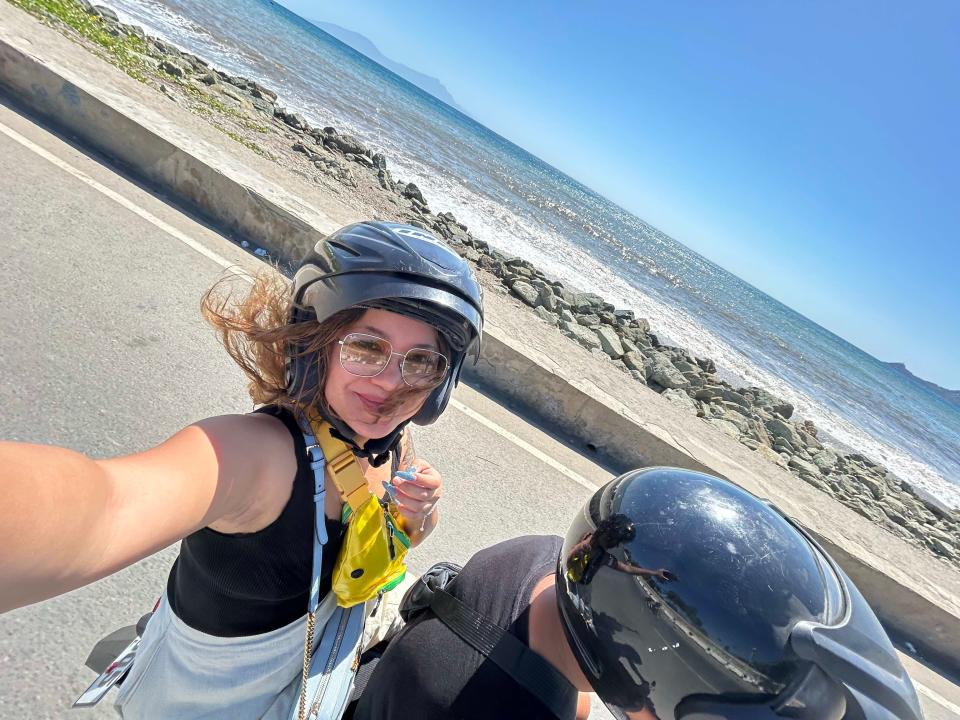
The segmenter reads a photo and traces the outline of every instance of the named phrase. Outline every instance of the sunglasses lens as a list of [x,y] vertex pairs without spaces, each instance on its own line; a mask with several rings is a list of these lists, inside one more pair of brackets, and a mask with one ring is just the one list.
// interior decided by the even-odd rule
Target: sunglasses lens
[[403,379],[409,386],[420,389],[429,389],[437,386],[442,382],[447,371],[447,358],[440,353],[424,349],[411,349],[405,356],[401,368]]
[[360,376],[368,377],[378,375],[389,361],[391,356],[391,347],[385,340],[372,336],[354,333],[346,336],[341,343],[340,352],[340,361],[343,368],[349,373]]

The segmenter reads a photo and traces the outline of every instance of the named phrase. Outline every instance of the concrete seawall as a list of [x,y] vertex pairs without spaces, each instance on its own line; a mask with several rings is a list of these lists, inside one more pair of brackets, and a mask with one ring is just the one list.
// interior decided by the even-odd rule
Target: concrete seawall
[[[771,501],[813,533],[854,580],[889,628],[907,637],[931,659],[960,675],[960,573],[883,530],[687,413],[561,336],[508,296],[488,292],[486,336],[482,360],[466,377],[513,401],[549,427],[554,427],[621,469],[651,464],[683,466],[718,474]],[[199,210],[219,227],[258,244],[281,258],[295,259],[333,227],[358,219],[337,203],[303,199],[317,194],[266,160],[229,141],[214,128],[6,3],[0,3],[0,87],[19,103],[160,190]]]

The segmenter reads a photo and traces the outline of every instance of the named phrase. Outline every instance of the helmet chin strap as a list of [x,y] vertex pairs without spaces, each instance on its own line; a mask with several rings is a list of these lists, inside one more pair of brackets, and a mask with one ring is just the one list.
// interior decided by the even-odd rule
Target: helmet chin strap
[[372,467],[378,467],[384,464],[389,460],[391,452],[399,442],[400,437],[404,428],[409,421],[405,421],[396,427],[393,432],[382,438],[368,440],[362,448],[355,441],[355,433],[348,425],[338,418],[323,417],[331,425],[330,434],[334,437],[344,442],[350,446],[355,455],[366,458]]

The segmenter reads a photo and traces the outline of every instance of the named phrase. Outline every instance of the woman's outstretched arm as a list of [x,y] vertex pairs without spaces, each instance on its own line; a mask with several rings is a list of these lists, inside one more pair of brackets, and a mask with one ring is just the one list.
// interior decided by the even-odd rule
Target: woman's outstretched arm
[[269,458],[291,456],[288,437],[276,432],[272,417],[251,415],[214,417],[185,428],[160,445],[143,452],[115,459],[95,460],[64,448],[20,443],[0,443],[0,486],[4,490],[0,504],[0,613],[54,596],[111,574],[218,520],[239,519],[255,510],[258,485],[268,480]]

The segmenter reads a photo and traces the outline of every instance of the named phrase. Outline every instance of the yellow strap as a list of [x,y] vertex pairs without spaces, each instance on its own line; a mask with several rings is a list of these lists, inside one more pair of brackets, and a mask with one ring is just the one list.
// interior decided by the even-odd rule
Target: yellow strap
[[331,435],[329,423],[315,419],[308,414],[308,418],[315,437],[321,448],[335,485],[340,493],[341,499],[349,505],[354,513],[371,495],[366,479],[352,450],[347,444]]

